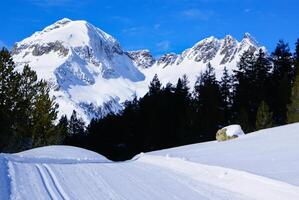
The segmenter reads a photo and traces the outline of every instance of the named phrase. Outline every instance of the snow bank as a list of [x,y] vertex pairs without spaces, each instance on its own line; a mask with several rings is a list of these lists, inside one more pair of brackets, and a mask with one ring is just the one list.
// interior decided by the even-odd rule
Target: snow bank
[[88,161],[92,161],[105,162],[109,161],[108,159],[101,155],[95,152],[80,148],[76,147],[68,146],[57,146],[53,145],[55,146],[49,146],[37,148],[29,150],[14,154],[14,156],[19,156],[17,157],[36,159],[42,159],[46,160],[47,159],[51,160],[55,159],[60,160],[67,160]]
[[184,146],[175,148],[152,152],[149,154],[184,158],[190,161],[208,165],[219,166],[245,171],[262,176],[282,181],[299,186],[299,161],[298,157],[299,153],[299,147],[298,143],[299,139],[299,123],[262,130],[248,134],[237,139],[224,142],[217,142],[215,141]]

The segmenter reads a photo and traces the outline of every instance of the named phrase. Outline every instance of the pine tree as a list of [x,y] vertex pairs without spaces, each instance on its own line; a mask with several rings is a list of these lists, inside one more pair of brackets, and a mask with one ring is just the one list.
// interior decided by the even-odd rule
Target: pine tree
[[255,87],[256,96],[260,97],[256,100],[258,101],[267,99],[266,98],[266,92],[269,80],[269,77],[271,68],[272,68],[270,59],[265,53],[262,49],[260,49],[257,55],[254,65],[254,76],[252,82],[252,83]]
[[18,111],[15,116],[16,118],[16,131],[18,134],[18,143],[15,145],[18,150],[19,151],[31,148],[33,146],[34,140],[42,139],[34,136],[35,131],[31,128],[34,126],[34,119],[33,115],[35,112],[35,105],[37,102],[37,97],[39,89],[39,84],[36,73],[27,65],[23,69],[19,82],[18,93],[18,98],[16,102],[17,103],[16,108],[17,106]]
[[233,78],[230,76],[226,67],[224,67],[224,70],[223,75],[220,82],[220,89],[223,107],[224,114],[224,118],[225,124],[229,124],[230,123],[231,115],[232,97]]
[[249,119],[247,111],[246,110],[248,109],[241,108],[236,119],[236,121],[242,128],[245,132],[246,133],[247,133],[253,130],[251,123],[250,124]]
[[155,95],[159,93],[161,89],[162,84],[161,83],[158,78],[157,74],[155,74],[155,75],[150,83],[149,90],[149,95]]
[[17,134],[15,130],[15,121],[16,123],[15,114],[17,111],[16,104],[16,100],[18,92],[18,81],[20,77],[18,73],[15,72],[15,68],[14,63],[7,49],[3,48],[0,52],[0,151],[10,151],[14,148],[13,146],[17,138]]
[[296,74],[295,79],[292,90],[291,102],[288,106],[287,121],[288,123],[292,123],[299,122],[299,69],[299,40],[298,38],[296,45],[296,51],[294,56],[295,58]]
[[189,88],[188,86],[189,82],[187,76],[185,75],[183,75],[183,77],[178,79],[178,81],[176,85],[175,92],[176,94],[185,96],[186,97],[187,97],[189,92]]
[[283,41],[281,40],[280,40],[277,45],[274,51],[271,56],[272,57],[272,61],[274,65],[273,74],[274,78],[278,79],[276,80],[281,80],[285,74],[286,76],[287,74],[289,83],[290,85],[294,77],[294,73],[293,62],[292,54],[290,51],[289,45]]
[[[237,65],[238,69],[233,72],[235,72],[234,77],[234,82],[233,105],[233,115],[234,121],[238,122],[242,121],[242,127],[248,127],[248,131],[254,130],[253,129],[255,121],[255,115],[256,115],[254,107],[255,97],[255,92],[253,86],[252,81],[255,77],[255,71],[254,73],[255,63],[255,57],[254,52],[250,51],[246,51],[241,55],[240,61]],[[245,118],[240,120],[240,117]]]
[[256,119],[256,130],[258,130],[272,127],[273,125],[273,118],[272,120],[273,115],[269,110],[269,108],[267,104],[263,101],[262,101],[258,109]]
[[183,75],[183,77],[178,79],[176,86],[174,90],[174,95],[171,100],[176,108],[173,112],[176,114],[173,114],[177,117],[174,118],[176,126],[175,130],[177,139],[177,143],[181,145],[185,144],[192,136],[191,127],[190,121],[191,121],[192,108],[190,107],[191,103],[191,94],[189,93],[189,89],[190,89],[188,85],[189,83],[188,79],[186,75]]
[[292,87],[294,80],[294,73],[295,75],[293,64],[293,59],[288,44],[283,42],[284,41],[279,41],[275,50],[272,54],[272,59],[274,67],[273,72],[271,76],[272,84],[271,88],[275,88],[270,95],[271,97],[269,102],[271,110],[273,110],[273,114],[275,123],[279,125],[285,124],[287,120],[287,105],[290,104],[290,99],[292,91]]
[[254,130],[256,119],[256,115],[260,102],[267,100],[269,87],[269,75],[271,68],[271,64],[270,60],[261,48],[257,54],[255,54],[252,52],[245,52],[242,56],[240,61],[238,65],[238,69],[235,75],[235,88],[234,99],[235,119],[241,116],[241,110],[244,109],[242,112],[247,112],[248,122],[249,131]]
[[58,144],[62,141],[60,141],[60,136],[59,132],[57,132],[54,124],[57,117],[57,114],[58,104],[55,103],[53,99],[50,98],[49,93],[49,88],[46,83],[47,82],[41,81],[40,81],[38,85],[38,93],[37,95],[33,113],[33,128],[32,126],[33,134],[33,147],[49,145],[54,144]]
[[54,121],[56,120],[57,106],[54,101],[49,95],[49,89],[46,82],[38,80],[35,72],[28,66],[24,66],[22,73],[16,72],[11,56],[7,50],[3,49],[0,53],[0,116],[1,120],[0,131],[0,150],[10,152],[22,151],[33,147],[52,144],[54,140],[56,132],[55,131]]
[[195,109],[197,113],[197,119],[198,129],[201,139],[205,141],[209,140],[213,140],[216,132],[223,124],[223,112],[221,108],[222,104],[221,102],[222,100],[221,96],[219,83],[217,82],[214,69],[209,62],[207,68],[205,72],[201,74],[196,83],[195,88]]
[[69,131],[69,123],[68,119],[66,115],[62,115],[57,125],[56,126],[56,130],[58,134],[57,133],[56,142],[58,144],[62,144],[64,143],[66,138],[69,134],[68,135]]
[[84,121],[80,118],[77,117],[77,113],[74,109],[70,119],[69,126],[69,135],[71,136],[80,135],[84,135],[85,125]]

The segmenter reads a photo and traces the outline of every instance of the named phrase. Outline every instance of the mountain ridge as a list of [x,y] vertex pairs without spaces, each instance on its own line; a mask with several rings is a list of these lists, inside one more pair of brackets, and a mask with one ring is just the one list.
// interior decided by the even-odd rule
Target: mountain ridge
[[18,70],[22,69],[25,64],[29,64],[32,69],[36,71],[39,78],[47,81],[51,87],[51,95],[55,97],[57,102],[60,106],[59,111],[59,115],[65,114],[70,117],[72,110],[76,110],[81,117],[87,122],[94,117],[99,118],[104,116],[110,112],[117,112],[121,110],[123,102],[131,99],[135,95],[142,97],[147,91],[149,83],[156,73],[165,86],[168,82],[175,84],[178,78],[185,74],[189,77],[191,87],[195,82],[197,77],[205,68],[209,62],[215,67],[217,78],[221,77],[225,65],[231,73],[233,69],[235,69],[240,55],[246,50],[257,51],[261,47],[250,34],[245,33],[243,38],[240,42],[228,35],[223,39],[218,39],[213,36],[202,40],[179,54],[172,53],[166,54],[156,60],[149,50],[125,51],[115,38],[84,20],[78,20],[74,21],[64,18],[46,27],[41,31],[36,32],[31,36],[17,43],[13,49],[12,54]]

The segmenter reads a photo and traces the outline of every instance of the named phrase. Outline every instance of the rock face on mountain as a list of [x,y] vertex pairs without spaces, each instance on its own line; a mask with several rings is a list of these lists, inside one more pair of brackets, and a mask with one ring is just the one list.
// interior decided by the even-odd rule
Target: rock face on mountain
[[140,68],[148,68],[152,66],[155,62],[155,60],[153,56],[152,55],[149,50],[139,50],[137,51],[130,51],[126,52],[128,56],[132,59],[136,66],[138,66]]
[[223,39],[219,39],[212,37],[200,41],[191,48],[184,51],[180,54],[170,53],[155,59],[148,50],[131,51],[125,52],[114,38],[108,34],[85,21],[74,21],[67,19],[62,19],[16,44],[12,51],[13,57],[18,69],[22,69],[25,64],[29,64],[30,67],[37,72],[38,77],[47,81],[51,87],[51,95],[55,96],[57,102],[60,106],[59,111],[60,115],[65,114],[70,116],[73,110],[77,110],[78,114],[87,122],[94,117],[99,118],[104,116],[110,112],[117,112],[122,109],[122,103],[126,100],[131,99],[133,95],[142,96],[147,92],[149,82],[156,73],[163,84],[170,82],[175,84],[177,79],[185,74],[189,77],[190,87],[194,84],[198,75],[205,69],[206,65],[210,62],[215,69],[217,77],[221,77],[225,65],[230,71],[235,68],[241,54],[247,50],[256,51],[261,48],[258,44],[249,34],[245,34],[244,38],[239,42],[231,36],[227,36]]
[[[202,40],[197,43],[192,47],[184,51],[180,54],[170,53],[164,55],[157,59],[151,67],[139,69],[145,74],[147,82],[156,74],[157,74],[163,84],[167,84],[168,82],[175,83],[179,77],[181,77],[186,74],[189,79],[190,85],[192,88],[195,83],[197,78],[202,71],[206,69],[206,66],[209,62],[215,69],[216,75],[219,80],[222,77],[224,66],[231,72],[236,68],[241,55],[246,51],[250,51],[257,52],[261,48],[266,49],[258,44],[249,33],[245,33],[243,38],[240,42],[228,34],[224,39],[218,39],[214,37],[210,37]],[[142,65],[139,62],[140,58],[136,59],[132,58],[136,66]]]

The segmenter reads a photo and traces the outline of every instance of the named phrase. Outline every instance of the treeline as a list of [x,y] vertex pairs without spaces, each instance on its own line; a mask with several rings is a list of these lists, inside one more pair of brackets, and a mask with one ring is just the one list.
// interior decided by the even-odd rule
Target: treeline
[[221,80],[217,81],[213,65],[207,64],[206,70],[200,74],[194,86],[190,86],[187,76],[180,77],[175,85],[169,83],[163,87],[157,75],[150,82],[148,93],[142,98],[135,98],[124,103],[124,110],[116,115],[112,113],[101,119],[94,119],[86,126],[74,111],[70,119],[65,116],[58,120],[57,115],[58,106],[49,95],[49,89],[46,83],[37,79],[36,73],[27,66],[24,67],[22,72],[17,72],[8,51],[4,49],[0,52],[0,152],[15,152],[40,146],[56,144],[64,144],[78,146],[98,152],[114,160],[122,160],[130,158],[138,153],[189,144],[214,140],[217,130],[227,125],[237,123],[241,125],[245,132],[276,126],[299,121],[299,74],[298,70],[299,60],[299,39],[296,44],[296,52],[292,53],[286,43],[280,40],[274,52],[270,55],[261,50],[256,53],[248,51],[243,54],[233,75],[225,68]]
[[[157,74],[150,83],[148,94],[141,98],[135,98],[125,103],[125,108],[120,114],[111,114],[101,119],[92,119],[85,132],[71,134],[66,144],[76,145],[96,151],[114,160],[120,160],[129,158],[138,153],[172,147],[186,144],[202,142],[213,140],[218,129],[229,124],[239,123],[246,133],[256,130],[281,125],[291,122],[299,121],[298,113],[299,103],[299,80],[295,81],[296,70],[298,66],[299,40],[296,44],[296,53],[292,54],[287,44],[280,40],[275,50],[270,56],[261,49],[258,53],[251,51],[244,52],[232,76],[225,67],[221,81],[217,81],[213,66],[208,63],[206,71],[200,74],[193,89],[188,87],[188,78],[184,76],[178,80],[175,85],[168,83],[165,87],[160,84]],[[292,98],[292,86],[294,91]]]

